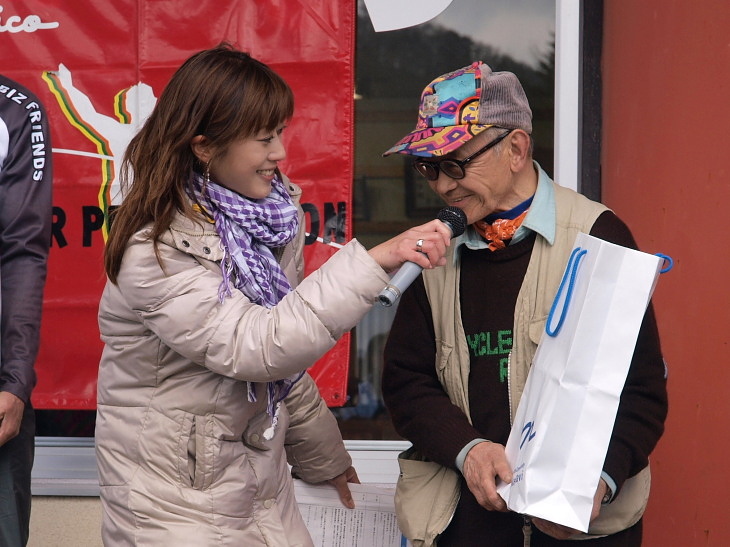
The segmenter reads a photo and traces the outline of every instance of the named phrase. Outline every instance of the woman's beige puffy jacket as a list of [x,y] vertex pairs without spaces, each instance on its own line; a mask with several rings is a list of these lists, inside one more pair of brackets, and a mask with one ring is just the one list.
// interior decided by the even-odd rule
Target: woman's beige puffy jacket
[[[389,278],[357,241],[352,241],[301,283],[303,233],[282,252],[281,265],[295,288],[272,310],[252,304],[239,292],[219,303],[221,244],[212,224],[177,217],[158,245],[165,272],[160,268],[146,228],[131,237],[116,284],[107,283],[100,305],[99,326],[105,346],[99,368],[96,445],[103,511],[103,539],[106,546],[287,546],[312,545],[297,507],[286,456],[295,474],[310,482],[321,482],[344,472],[351,464],[335,422],[308,374],[302,377],[285,401],[273,439],[265,441],[263,433],[272,423],[266,412],[265,382],[282,379],[309,367],[366,313]],[[246,381],[257,381],[258,403],[248,403]],[[301,191],[289,182],[290,191],[297,202]]]

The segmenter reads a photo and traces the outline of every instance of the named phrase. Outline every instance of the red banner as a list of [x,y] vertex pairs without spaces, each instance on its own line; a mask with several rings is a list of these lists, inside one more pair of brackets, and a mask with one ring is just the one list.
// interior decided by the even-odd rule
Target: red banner
[[[295,91],[296,113],[285,135],[288,157],[282,168],[302,189],[308,236],[305,255],[310,272],[351,237],[351,185],[352,177],[355,2],[338,0],[243,0],[224,2],[209,0],[0,0],[0,71],[34,91],[47,108],[51,125],[54,168],[54,221],[44,308],[41,351],[37,362],[38,382],[32,401],[37,408],[94,409],[96,404],[96,373],[101,350],[96,317],[99,298],[105,281],[102,262],[108,207],[116,203],[119,165],[126,145],[150,111],[171,74],[190,55],[226,40],[266,63],[283,76]],[[329,406],[339,406],[345,402],[350,340],[348,335],[310,370]]]

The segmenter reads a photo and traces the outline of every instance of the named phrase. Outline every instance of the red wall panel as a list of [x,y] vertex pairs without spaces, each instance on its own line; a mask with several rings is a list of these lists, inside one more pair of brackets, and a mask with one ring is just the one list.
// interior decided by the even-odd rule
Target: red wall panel
[[727,207],[730,197],[727,126],[730,119],[730,4],[723,0],[705,0],[701,2],[610,0],[605,3],[603,71],[603,198],[631,227],[644,251],[669,253],[675,260],[674,270],[662,277],[654,297],[669,375],[670,408],[665,434],[652,458],[654,481],[645,523],[645,546],[730,546],[730,519],[728,515],[730,475],[726,457],[730,452],[730,262]]

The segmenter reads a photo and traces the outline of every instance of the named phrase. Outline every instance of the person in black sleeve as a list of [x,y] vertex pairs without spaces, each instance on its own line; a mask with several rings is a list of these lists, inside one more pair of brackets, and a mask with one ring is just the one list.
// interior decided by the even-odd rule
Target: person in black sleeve
[[434,79],[422,93],[417,128],[386,152],[412,155],[414,166],[445,204],[461,208],[467,216],[467,231],[449,246],[446,267],[425,272],[403,295],[384,351],[383,396],[397,432],[414,445],[403,458],[397,496],[399,525],[416,545],[521,547],[529,537],[532,546],[563,545],[574,539],[586,539],[589,546],[640,546],[642,534],[641,516],[648,496],[648,458],[662,434],[667,411],[666,374],[652,307],[645,316],[623,392],[600,481],[595,492],[591,525],[587,535],[541,519],[528,520],[508,510],[496,489],[497,480],[512,481],[512,471],[505,455],[505,445],[536,347],[553,299],[578,231],[627,247],[637,248],[629,228],[609,209],[553,182],[532,157],[532,114],[522,86],[514,73],[496,72],[480,61]]
[[28,541],[31,500],[31,472],[34,456],[35,419],[30,397],[36,382],[34,364],[39,346],[40,324],[52,219],[52,168],[50,134],[46,112],[37,97],[26,88],[0,74],[0,350],[0,545],[11,547],[25,545]]

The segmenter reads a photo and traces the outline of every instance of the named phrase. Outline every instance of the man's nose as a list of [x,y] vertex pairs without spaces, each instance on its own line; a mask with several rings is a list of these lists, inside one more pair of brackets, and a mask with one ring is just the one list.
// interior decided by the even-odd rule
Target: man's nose
[[443,171],[439,170],[437,179],[433,181],[429,181],[431,187],[434,192],[441,195],[444,195],[451,190],[453,190],[458,184],[456,180],[443,173]]

